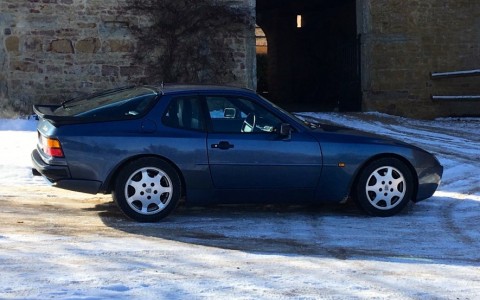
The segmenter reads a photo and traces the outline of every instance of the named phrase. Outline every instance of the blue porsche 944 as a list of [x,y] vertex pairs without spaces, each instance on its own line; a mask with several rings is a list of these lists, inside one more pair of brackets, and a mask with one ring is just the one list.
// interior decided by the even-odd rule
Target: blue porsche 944
[[203,205],[218,203],[231,204],[247,203],[302,204],[328,202],[343,202],[351,198],[367,213],[376,216],[391,216],[402,210],[410,200],[416,202],[431,197],[440,183],[443,167],[433,155],[413,145],[351,129],[310,122],[289,113],[250,90],[225,86],[163,85],[156,86],[139,86],[120,88],[93,94],[66,101],[59,105],[34,105],[34,112],[39,116],[37,148],[32,151],[33,174],[45,176],[55,187],[81,192],[110,194],[125,215],[140,222],[155,222],[169,215],[183,198],[186,204]]

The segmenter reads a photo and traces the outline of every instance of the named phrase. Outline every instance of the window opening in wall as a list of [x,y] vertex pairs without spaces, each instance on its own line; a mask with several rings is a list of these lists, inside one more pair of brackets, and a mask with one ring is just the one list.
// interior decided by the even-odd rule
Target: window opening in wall
[[255,29],[256,45],[256,53],[259,54],[267,54],[268,50],[268,45],[266,36],[262,28],[257,25]]
[[268,94],[268,46],[267,38],[265,33],[261,27],[257,25],[255,29],[256,43],[256,49],[257,71],[257,91],[264,95]]
[[303,26],[303,16],[300,14],[296,16],[296,20],[297,26],[295,27],[299,28],[302,28]]

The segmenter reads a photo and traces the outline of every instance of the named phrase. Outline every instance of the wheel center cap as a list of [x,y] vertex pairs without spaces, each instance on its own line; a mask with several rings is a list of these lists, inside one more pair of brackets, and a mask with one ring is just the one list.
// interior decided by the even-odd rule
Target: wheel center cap
[[147,193],[151,193],[152,191],[152,189],[150,188],[148,188],[144,191]]

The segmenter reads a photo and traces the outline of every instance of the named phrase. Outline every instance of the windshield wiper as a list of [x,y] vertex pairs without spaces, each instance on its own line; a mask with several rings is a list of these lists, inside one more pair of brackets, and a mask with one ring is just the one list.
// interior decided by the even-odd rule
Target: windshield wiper
[[295,116],[301,120],[305,125],[312,129],[314,129],[321,128],[323,124],[316,118],[311,116],[303,115],[299,113],[295,113]]

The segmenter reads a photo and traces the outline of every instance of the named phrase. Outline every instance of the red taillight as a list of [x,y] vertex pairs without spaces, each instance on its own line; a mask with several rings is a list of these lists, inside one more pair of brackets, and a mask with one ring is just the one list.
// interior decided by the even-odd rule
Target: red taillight
[[53,157],[64,157],[63,151],[60,143],[58,139],[48,138],[45,137],[39,133],[39,142],[40,146],[45,154],[46,154]]
[[45,151],[45,153],[53,157],[64,157],[63,152],[61,148],[47,148],[43,150]]

